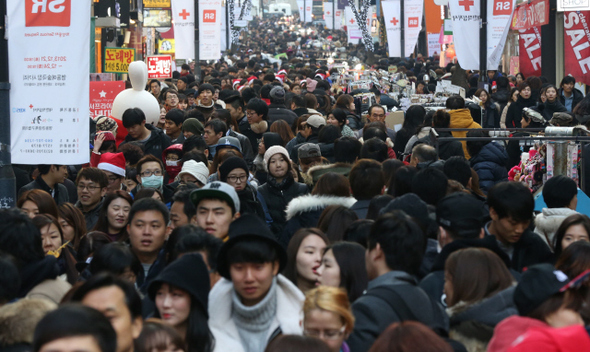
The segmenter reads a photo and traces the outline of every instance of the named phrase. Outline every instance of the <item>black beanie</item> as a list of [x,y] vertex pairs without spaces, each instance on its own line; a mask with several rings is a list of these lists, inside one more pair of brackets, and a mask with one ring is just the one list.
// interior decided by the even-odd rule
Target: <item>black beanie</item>
[[210,286],[209,272],[201,255],[197,253],[189,253],[174,261],[165,268],[162,271],[148,286],[148,294],[151,300],[155,302],[155,298],[157,291],[164,282],[168,284],[186,291],[190,294],[193,302],[199,304],[208,319],[208,297]]
[[219,168],[220,180],[226,182],[228,174],[233,170],[240,168],[246,171],[247,175],[249,172],[248,166],[245,160],[239,157],[235,156],[229,158],[224,162],[223,162]]
[[279,134],[277,133],[271,132],[267,132],[263,134],[263,139],[266,150],[271,147],[276,145],[283,146],[284,146],[283,141]]

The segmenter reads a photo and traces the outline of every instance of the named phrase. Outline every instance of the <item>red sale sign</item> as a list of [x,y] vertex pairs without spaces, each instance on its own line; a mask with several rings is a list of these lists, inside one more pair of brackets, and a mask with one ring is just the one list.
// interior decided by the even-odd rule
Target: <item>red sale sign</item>
[[70,27],[71,11],[70,0],[25,0],[25,13],[26,27],[51,26],[66,27]]
[[528,29],[534,27],[541,26],[549,23],[549,16],[550,6],[548,0],[533,0],[535,1],[524,2],[517,7],[514,12],[511,25],[511,29],[515,30]]
[[520,72],[522,72],[525,77],[534,76],[541,77],[541,40],[540,27],[533,27],[526,30],[520,30],[519,33],[520,38],[519,43],[519,60]]
[[147,56],[148,78],[153,79],[168,78],[172,78],[172,59],[171,55],[156,55],[152,56]]
[[90,117],[95,118],[100,115],[111,116],[112,104],[116,96],[125,89],[125,81],[90,81]]
[[571,74],[576,80],[586,84],[590,84],[590,33],[588,33],[588,21],[590,17],[590,11],[584,11],[580,12],[565,12],[564,19],[564,45],[565,75]]

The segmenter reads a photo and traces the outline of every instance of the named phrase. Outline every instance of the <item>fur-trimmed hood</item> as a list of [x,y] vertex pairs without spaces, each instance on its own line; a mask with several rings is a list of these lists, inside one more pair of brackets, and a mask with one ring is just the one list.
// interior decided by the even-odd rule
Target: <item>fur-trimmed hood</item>
[[338,197],[334,196],[312,195],[305,195],[296,198],[291,201],[287,207],[286,212],[286,219],[289,220],[298,214],[310,211],[313,211],[325,208],[330,205],[342,205],[349,208],[356,203],[356,199],[352,197]]
[[19,344],[32,344],[33,340],[33,334],[35,327],[42,318],[49,312],[57,308],[57,304],[45,299],[22,299],[14,303],[4,305],[0,310],[0,346],[6,347]]
[[536,216],[535,221],[535,228],[534,232],[540,235],[540,236],[545,242],[549,241],[550,246],[552,246],[555,233],[565,218],[571,215],[577,214],[577,212],[568,208],[543,208],[541,213]]

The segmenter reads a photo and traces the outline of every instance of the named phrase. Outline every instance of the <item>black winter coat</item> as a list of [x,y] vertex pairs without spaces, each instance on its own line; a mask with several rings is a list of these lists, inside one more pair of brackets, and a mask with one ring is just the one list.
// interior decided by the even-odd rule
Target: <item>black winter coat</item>
[[499,105],[500,108],[500,112],[502,112],[506,106],[510,98],[510,90],[501,89],[494,93],[492,93],[492,101]]
[[481,151],[470,159],[471,167],[478,173],[480,187],[486,194],[489,189],[498,182],[507,181],[508,177],[506,166],[508,155],[505,149],[500,145],[498,143],[490,142],[483,147]]
[[270,125],[276,121],[281,120],[286,121],[291,127],[297,118],[296,113],[290,110],[283,104],[272,104],[272,102],[269,106],[268,117],[268,121]]
[[[146,128],[152,132],[148,140],[143,144],[142,148],[144,152],[144,155],[150,154],[155,156],[156,158],[161,159],[163,151],[167,148],[172,144],[171,139],[160,129],[150,124],[145,124]],[[128,135],[121,144],[121,145],[135,140]]]
[[498,109],[497,104],[493,103],[486,107],[483,111],[482,122],[481,124],[482,128],[500,128],[500,123],[501,115]]
[[[577,89],[575,87],[573,90],[574,99],[573,97],[572,108],[572,112],[576,106],[584,97],[583,93]],[[561,103],[565,106],[565,99],[563,96],[563,88],[560,88],[557,93],[558,96]]]
[[269,175],[267,182],[257,189],[264,199],[267,205],[269,213],[273,221],[271,225],[271,230],[278,238],[282,232],[287,221],[285,211],[289,202],[295,198],[308,193],[309,191],[308,186],[302,183],[295,182],[292,176],[290,176],[285,179],[279,184],[277,184],[276,179]]
[[405,150],[406,145],[410,139],[415,133],[415,131],[410,131],[405,128],[401,128],[396,134],[393,149],[398,159],[403,160],[404,155],[403,154]]
[[348,121],[348,126],[353,130],[359,130],[364,127],[361,119],[362,118],[357,115],[349,112],[346,117]]
[[514,127],[521,128],[522,110],[526,107],[531,107],[537,105],[535,100],[532,96],[526,100],[519,95],[517,101],[511,104],[508,109],[506,116],[506,127],[509,128]]
[[[448,141],[439,141],[439,147],[438,154],[440,159],[446,160],[453,156],[460,156],[465,157],[461,141],[454,140],[450,140]],[[439,137],[453,137],[451,132],[445,131],[447,132],[438,132]]]
[[542,114],[546,121],[550,121],[553,116],[553,113],[558,112],[567,112],[566,108],[560,101],[556,99],[553,103],[546,101],[545,103],[541,104],[538,105],[538,111]]
[[[554,256],[549,247],[540,236],[529,229],[526,229],[517,243],[513,244],[514,248],[513,254],[511,260],[511,268],[519,272],[522,272],[524,268],[537,264],[544,263],[554,264]],[[489,233],[486,225],[486,236],[484,236],[484,241],[489,243],[492,242],[497,242],[496,237]]]

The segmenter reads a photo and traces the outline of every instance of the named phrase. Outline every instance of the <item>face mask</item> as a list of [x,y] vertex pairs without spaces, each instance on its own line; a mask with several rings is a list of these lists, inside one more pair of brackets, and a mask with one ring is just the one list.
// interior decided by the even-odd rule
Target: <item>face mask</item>
[[168,164],[165,168],[168,175],[169,175],[170,179],[174,179],[179,173],[181,171],[182,167],[178,165],[176,166],[168,166]]
[[166,160],[166,166],[178,166],[178,160]]
[[162,187],[164,178],[165,177],[161,176],[151,175],[153,176],[146,177],[142,177],[142,186],[146,188],[151,188],[158,189]]

